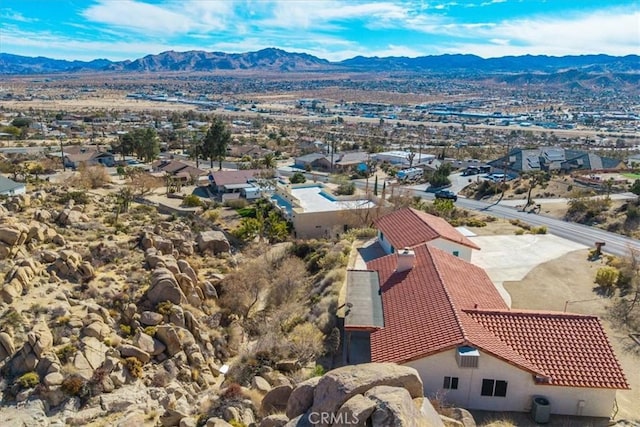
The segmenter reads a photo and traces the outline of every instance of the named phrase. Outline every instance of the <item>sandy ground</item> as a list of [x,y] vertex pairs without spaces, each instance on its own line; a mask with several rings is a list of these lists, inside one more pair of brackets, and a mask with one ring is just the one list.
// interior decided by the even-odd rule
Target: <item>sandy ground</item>
[[587,261],[588,249],[571,252],[552,260],[543,263],[534,268],[521,280],[504,282],[504,286],[511,296],[513,308],[534,309],[564,311],[566,303],[567,312],[596,315],[601,318],[615,352],[622,365],[632,390],[618,391],[617,400],[619,409],[616,419],[626,419],[640,422],[640,368],[640,355],[632,350],[632,342],[627,332],[615,329],[607,317],[607,306],[611,304],[611,300],[597,295],[594,291],[594,280],[597,269],[603,265],[599,262]]
[[553,260],[575,250],[586,249],[585,246],[551,235],[523,234],[525,235],[505,235],[469,237],[472,241],[481,247],[481,251],[474,251],[472,255],[472,263],[481,267],[485,270],[508,305],[511,305],[511,297],[502,284],[506,281],[521,280],[537,265]]

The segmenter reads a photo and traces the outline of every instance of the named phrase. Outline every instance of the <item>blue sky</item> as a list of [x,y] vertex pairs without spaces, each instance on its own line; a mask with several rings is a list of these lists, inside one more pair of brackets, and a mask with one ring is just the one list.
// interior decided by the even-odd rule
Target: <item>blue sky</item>
[[617,55],[640,54],[640,2],[624,0],[392,0],[380,1],[332,0],[8,0],[0,0],[0,52],[31,56],[87,60],[97,58],[116,60],[132,59],[169,50],[181,51],[192,50],[246,52],[274,46],[292,52],[304,52],[333,61],[358,56],[418,56],[449,53],[470,53],[485,57],[531,54],[559,55],[602,53]]

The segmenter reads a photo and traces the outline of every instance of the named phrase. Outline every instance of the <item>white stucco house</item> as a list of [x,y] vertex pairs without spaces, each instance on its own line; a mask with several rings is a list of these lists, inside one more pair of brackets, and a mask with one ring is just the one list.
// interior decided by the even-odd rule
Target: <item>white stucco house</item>
[[0,195],[6,196],[10,196],[24,194],[26,193],[26,185],[23,183],[19,183],[12,180],[3,176],[0,176]]
[[[346,283],[348,287],[361,286],[359,299],[354,299],[349,313],[345,317],[345,343],[347,363],[370,362],[393,362],[416,368],[421,375],[426,395],[441,395],[448,402],[464,408],[482,410],[528,412],[540,401],[546,402],[545,409],[551,414],[559,414],[608,418],[612,415],[617,390],[630,388],[598,317],[565,313],[510,310],[483,269],[433,245],[418,245],[412,250],[404,249],[368,262],[365,278]],[[369,360],[354,360],[366,344],[370,349]],[[382,311],[380,316],[360,316],[361,305],[367,310]],[[357,295],[359,290],[348,289],[347,295]],[[366,289],[371,289],[366,299]]]
[[270,198],[271,202],[280,210],[284,218],[292,223],[296,238],[334,238],[345,232],[350,228],[370,223],[370,219],[376,216],[379,208],[374,201],[369,198],[357,196],[334,196],[326,187],[319,183],[301,184],[294,185],[279,183]]
[[374,223],[378,231],[378,240],[384,251],[388,254],[396,252],[400,249],[407,248],[414,248],[421,245],[429,245],[459,257],[467,261],[471,260],[472,250],[480,250],[478,246],[454,228],[444,219],[413,208],[404,208],[378,218]]

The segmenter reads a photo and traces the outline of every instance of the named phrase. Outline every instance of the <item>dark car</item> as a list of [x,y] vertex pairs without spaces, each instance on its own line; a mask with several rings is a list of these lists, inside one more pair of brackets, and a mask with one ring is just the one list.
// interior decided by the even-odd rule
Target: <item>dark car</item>
[[453,202],[457,201],[457,195],[453,191],[444,189],[446,190],[440,190],[436,192],[435,193],[435,198],[438,199],[447,199],[455,201]]

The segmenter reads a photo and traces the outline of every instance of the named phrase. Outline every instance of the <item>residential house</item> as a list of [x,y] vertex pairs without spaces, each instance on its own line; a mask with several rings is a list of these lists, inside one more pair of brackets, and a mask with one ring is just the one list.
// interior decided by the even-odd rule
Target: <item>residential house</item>
[[265,155],[274,153],[273,151],[256,145],[234,145],[229,148],[228,152],[228,156],[242,158],[246,156],[255,159],[262,159]]
[[24,194],[26,193],[26,185],[23,183],[19,183],[0,175],[0,196],[10,196]]
[[473,249],[480,250],[478,246],[454,228],[444,219],[413,208],[403,208],[379,218],[373,223],[378,230],[378,240],[386,254],[390,254],[404,248],[414,248],[421,245],[427,245],[436,247],[458,257],[470,262]]
[[107,152],[96,146],[65,146],[62,153],[51,153],[51,155],[63,156],[64,166],[76,169],[82,164],[89,166],[101,165],[107,167],[111,167],[115,166],[115,158],[113,154],[109,152]]
[[435,155],[429,154],[420,154],[415,152],[395,150],[384,152],[376,153],[372,155],[378,162],[387,162],[393,165],[404,167],[418,166],[431,164],[435,159]]
[[295,236],[299,238],[332,238],[340,235],[352,227],[358,227],[371,222],[378,212],[378,208],[374,201],[356,196],[333,196],[321,183],[292,185],[278,184],[271,198],[273,204],[278,208],[286,219],[292,222]]
[[354,152],[344,152],[337,154],[338,157],[334,164],[335,169],[345,173],[356,170],[363,167],[365,171],[369,166],[370,161],[371,163],[371,158],[369,153],[360,151],[356,151]]
[[247,169],[249,170],[225,171],[211,171],[208,176],[210,185],[217,194],[224,200],[242,197],[248,199],[255,199],[261,197],[261,190],[256,180],[267,171],[256,169]]
[[319,153],[311,153],[295,158],[294,166],[301,169],[310,170],[315,170],[327,172],[331,170],[331,162],[330,158],[323,154]]
[[177,160],[159,160],[152,163],[152,171],[156,173],[163,173],[177,178],[184,182],[193,182],[197,184],[203,179],[206,180],[207,171],[198,168],[188,163]]
[[489,162],[493,168],[509,172],[522,173],[540,171],[559,171],[568,172],[574,170],[586,170],[619,169],[625,166],[622,160],[604,157],[585,151],[567,149],[556,147],[541,147],[543,148],[529,149],[514,148],[507,155]]
[[[354,280],[350,272],[348,287],[362,287],[359,291],[348,290],[347,298],[359,294],[360,298],[348,302],[348,312],[345,317],[345,344],[347,363],[367,362],[366,355],[373,362],[393,362],[416,368],[422,378],[426,395],[438,395],[452,405],[478,410],[529,412],[535,404],[534,398],[545,397],[550,413],[610,418],[615,404],[616,390],[630,388],[599,319],[593,316],[563,313],[510,310],[487,275],[482,269],[431,245],[417,245],[413,250],[405,249],[367,262],[367,269]],[[368,343],[370,354],[361,353]],[[357,314],[364,310],[375,313],[368,315]]]

